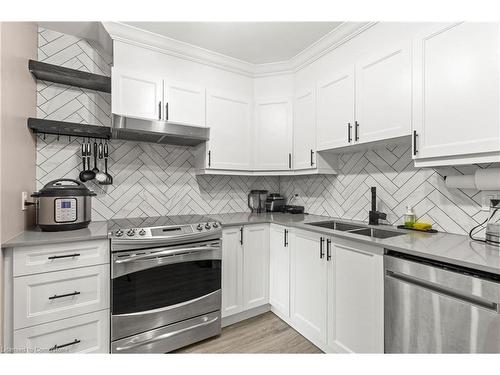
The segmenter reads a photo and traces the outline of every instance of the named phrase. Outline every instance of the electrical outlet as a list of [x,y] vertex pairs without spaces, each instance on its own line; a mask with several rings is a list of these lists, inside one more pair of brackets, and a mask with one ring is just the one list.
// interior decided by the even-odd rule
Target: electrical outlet
[[23,190],[22,195],[21,210],[23,211],[27,210],[27,205],[25,204],[28,198],[28,192],[24,191]]
[[490,209],[490,200],[493,199],[499,199],[500,195],[495,193],[489,192],[485,192],[482,197],[481,206],[481,211],[489,211]]

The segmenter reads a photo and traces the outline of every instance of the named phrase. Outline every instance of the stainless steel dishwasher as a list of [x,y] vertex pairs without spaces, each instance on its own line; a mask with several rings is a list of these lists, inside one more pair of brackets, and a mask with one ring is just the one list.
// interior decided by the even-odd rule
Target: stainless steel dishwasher
[[478,271],[394,252],[389,250],[384,258],[385,268],[385,353],[500,353],[500,275]]

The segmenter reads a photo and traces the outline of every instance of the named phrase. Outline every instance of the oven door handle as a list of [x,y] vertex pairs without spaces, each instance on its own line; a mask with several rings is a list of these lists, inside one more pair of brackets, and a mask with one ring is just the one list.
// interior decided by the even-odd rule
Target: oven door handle
[[178,330],[171,332],[166,333],[147,340],[142,341],[126,346],[118,347],[114,350],[120,351],[132,349],[140,346],[152,343],[172,337],[194,329],[209,325],[217,321],[220,317],[216,317],[212,319],[195,325]]
[[149,260],[157,258],[160,256],[171,256],[188,253],[207,251],[211,251],[220,250],[220,247],[208,246],[204,246],[202,247],[194,247],[186,248],[172,249],[164,250],[153,253],[146,254],[134,256],[130,256],[126,258],[113,260],[115,264],[121,264],[135,261],[140,260]]

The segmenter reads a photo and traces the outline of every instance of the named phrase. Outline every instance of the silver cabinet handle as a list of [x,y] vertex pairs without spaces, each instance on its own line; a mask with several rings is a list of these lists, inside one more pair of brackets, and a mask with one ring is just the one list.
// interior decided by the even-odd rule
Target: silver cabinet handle
[[120,347],[115,348],[116,351],[121,351],[135,348],[136,347],[152,343],[172,337],[194,329],[209,325],[217,321],[220,318],[218,317],[213,318],[213,319],[188,327],[175,331],[166,333],[150,339],[135,343],[131,345]]
[[500,314],[500,304],[472,295],[462,293],[450,288],[412,276],[397,272],[386,270],[386,276],[411,285],[423,288],[435,293],[459,300],[468,304],[471,304]]
[[126,258],[120,259],[115,260],[114,263],[118,264],[131,262],[139,260],[145,260],[154,259],[160,256],[170,256],[182,254],[189,252],[198,252],[215,250],[219,250],[221,247],[204,246],[206,247],[194,247],[188,248],[172,249],[160,251],[153,253],[146,254],[133,256],[130,256]]

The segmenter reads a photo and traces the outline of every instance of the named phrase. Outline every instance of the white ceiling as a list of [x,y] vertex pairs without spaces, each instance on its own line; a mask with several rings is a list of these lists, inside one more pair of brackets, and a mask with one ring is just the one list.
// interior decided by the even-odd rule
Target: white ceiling
[[342,23],[340,22],[122,22],[134,27],[194,45],[254,64],[262,64],[287,60],[293,57],[324,36]]

